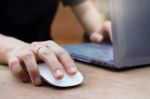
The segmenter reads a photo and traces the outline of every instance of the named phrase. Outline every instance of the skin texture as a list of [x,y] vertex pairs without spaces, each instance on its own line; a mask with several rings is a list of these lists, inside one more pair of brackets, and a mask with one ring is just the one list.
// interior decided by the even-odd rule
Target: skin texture
[[[17,39],[17,38],[10,37],[0,34],[0,64],[7,64],[14,75],[19,78],[22,82],[30,82],[30,81],[36,86],[42,85],[42,81],[39,74],[39,70],[37,64],[38,61],[40,60],[46,63],[49,67],[52,72],[54,77],[59,80],[63,78],[64,74],[64,72],[66,72],[70,75],[72,75],[76,74],[77,70],[77,68],[74,62],[69,55],[68,52],[61,47],[53,41],[34,42],[30,44]],[[109,34],[111,38],[111,25],[110,21],[108,21],[104,22],[101,17],[101,16],[90,1],[88,0],[78,5],[74,6],[71,7],[73,11],[82,25],[85,29],[85,30],[89,35],[91,39],[92,42],[100,43],[101,42],[106,38],[109,36],[105,33],[109,33]]]
[[[2,64],[3,63],[10,65],[9,66],[9,67],[14,75],[19,78],[24,82],[29,82],[31,79],[31,82],[35,85],[41,85],[42,83],[42,81],[39,74],[39,70],[37,66],[37,61],[41,60],[47,64],[52,72],[55,78],[59,80],[59,79],[63,78],[64,72],[66,72],[70,75],[74,75],[76,73],[77,69],[75,64],[74,63],[74,62],[66,51],[54,42],[52,41],[38,42],[34,42],[30,44],[25,43],[14,38],[8,37],[1,35],[0,35],[2,39],[0,40],[6,39],[7,41],[5,44],[5,47],[2,47],[3,50],[0,50],[0,54],[4,57],[0,59]],[[14,45],[16,41],[19,45],[20,42],[20,46],[19,46]],[[6,43],[7,43],[11,46],[6,46],[8,45]],[[1,43],[0,45],[2,45]],[[3,52],[3,56],[2,54]],[[3,58],[3,62],[2,60]]]

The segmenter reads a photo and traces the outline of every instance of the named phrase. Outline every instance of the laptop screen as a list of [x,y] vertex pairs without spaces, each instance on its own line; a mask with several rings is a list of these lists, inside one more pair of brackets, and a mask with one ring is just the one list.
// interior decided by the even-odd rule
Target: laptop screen
[[150,60],[150,44],[149,46],[150,38],[150,13],[149,8],[150,0],[110,0],[111,19],[112,22],[113,38],[114,43],[115,47],[115,52],[116,56],[115,57],[117,61],[118,64],[123,65],[134,65],[145,64],[150,63],[149,58]]

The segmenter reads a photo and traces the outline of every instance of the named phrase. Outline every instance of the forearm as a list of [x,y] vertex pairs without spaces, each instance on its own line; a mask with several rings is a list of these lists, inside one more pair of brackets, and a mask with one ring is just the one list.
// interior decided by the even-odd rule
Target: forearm
[[75,14],[80,22],[84,28],[86,32],[86,33],[90,34],[94,32],[99,29],[103,22],[104,21],[103,18],[97,10],[96,8],[90,0],[88,0],[78,5],[74,6],[72,6],[72,9]]
[[8,64],[8,57],[7,57],[9,53],[10,52],[17,48],[25,46],[27,43],[24,42],[16,39],[12,37],[5,36],[1,34],[0,35],[0,64]]

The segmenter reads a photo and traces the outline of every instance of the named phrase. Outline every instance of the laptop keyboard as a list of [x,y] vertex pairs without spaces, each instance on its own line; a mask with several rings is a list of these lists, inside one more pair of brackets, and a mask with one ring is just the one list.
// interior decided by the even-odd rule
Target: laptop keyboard
[[[113,59],[113,50],[112,45],[108,44],[83,44],[79,45],[74,45],[71,47],[69,47],[68,51],[71,53],[76,55],[76,56],[78,55],[82,57],[84,57],[95,60],[96,60],[112,61]],[[67,47],[64,48],[67,49]]]

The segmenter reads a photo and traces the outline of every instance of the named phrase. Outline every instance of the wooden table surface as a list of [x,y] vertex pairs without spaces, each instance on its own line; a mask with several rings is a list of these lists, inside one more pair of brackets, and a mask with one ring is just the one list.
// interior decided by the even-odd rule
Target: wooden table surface
[[10,70],[5,66],[0,66],[0,99],[150,99],[150,67],[146,67],[134,69],[118,72],[109,70],[94,66],[90,65],[86,65],[81,63],[77,63],[78,67],[83,74],[84,76],[84,80],[83,84],[77,87],[69,88],[65,89],[61,89],[50,86],[36,87],[34,86],[30,83],[25,84],[21,82],[11,74]]

